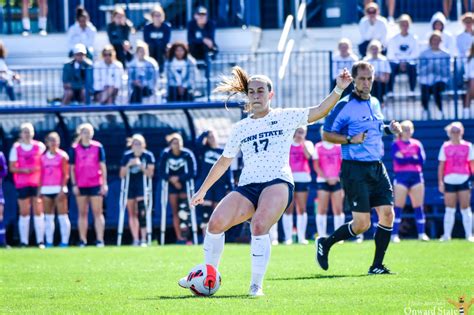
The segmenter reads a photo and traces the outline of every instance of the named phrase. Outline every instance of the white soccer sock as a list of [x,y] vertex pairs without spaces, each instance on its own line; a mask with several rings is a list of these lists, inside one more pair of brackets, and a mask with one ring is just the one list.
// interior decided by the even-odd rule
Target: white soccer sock
[[307,220],[307,214],[305,211],[305,213],[297,215],[297,227],[298,241],[301,242],[305,240],[306,240],[306,236]]
[[341,226],[345,223],[345,217],[344,213],[343,213],[339,215],[335,215],[333,216],[334,224],[334,231],[335,231]]
[[22,21],[23,29],[29,31],[31,29],[30,20],[29,18],[22,18]]
[[271,243],[270,238],[268,233],[264,235],[254,236],[252,234],[251,243],[251,262],[252,272],[251,281],[251,285],[255,284],[259,286],[259,287],[263,287],[263,279],[266,272],[271,252]]
[[327,237],[327,215],[325,214],[316,214],[316,220],[317,232],[319,236],[320,237]]
[[45,235],[46,243],[51,244],[53,243],[54,237],[55,225],[54,218],[55,218],[54,214],[45,214]]
[[472,211],[470,207],[469,208],[463,209],[461,209],[462,219],[463,224],[465,231],[465,235],[467,239],[471,237],[472,237]]
[[287,213],[283,214],[282,223],[284,232],[285,240],[285,241],[290,240],[292,239],[293,221],[293,214],[285,214]]
[[28,245],[29,241],[29,232],[30,220],[30,216],[28,215],[26,216],[20,216],[19,218],[18,229],[19,227],[20,241],[23,245],[24,244]]
[[271,228],[269,232],[270,237],[271,241],[278,241],[278,222],[274,224]]
[[221,256],[224,249],[225,239],[225,234],[223,233],[217,234],[213,234],[207,231],[205,236],[203,245],[205,262],[206,264],[210,264],[217,268],[218,268]]
[[46,30],[47,26],[47,17],[39,17],[38,20],[38,25],[39,29]]
[[44,242],[45,230],[45,223],[44,214],[43,214],[36,216],[35,214],[34,219],[34,223],[36,239],[37,244],[43,243]]
[[446,207],[445,211],[444,220],[444,237],[447,238],[451,238],[452,232],[454,226],[455,220],[455,216],[456,208],[454,208]]
[[59,216],[58,214],[58,219],[60,227],[61,237],[61,243],[64,244],[68,244],[69,242],[70,233],[71,229],[71,224],[69,218],[67,214],[60,214]]

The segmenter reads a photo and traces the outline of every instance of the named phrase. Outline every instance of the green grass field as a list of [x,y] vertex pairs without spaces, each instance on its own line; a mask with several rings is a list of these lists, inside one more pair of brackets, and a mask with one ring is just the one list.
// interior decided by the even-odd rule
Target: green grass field
[[448,243],[405,241],[399,244],[391,244],[385,262],[398,275],[380,276],[365,276],[372,259],[374,246],[372,241],[357,244],[349,242],[334,247],[330,256],[330,269],[325,273],[314,263],[314,245],[303,246],[299,245],[272,247],[272,257],[264,286],[265,297],[249,298],[247,294],[250,277],[249,245],[226,245],[221,265],[222,286],[215,296],[210,298],[200,298],[192,296],[191,291],[177,287],[177,280],[195,265],[202,262],[202,247],[184,246],[172,246],[144,248],[125,247],[49,249],[13,249],[0,251],[0,313],[40,313],[44,314],[61,313],[190,313],[213,314],[281,313],[290,314],[317,313],[348,314],[407,314],[411,311],[441,310],[448,314],[454,314],[455,309],[447,303],[447,298],[455,299],[462,294],[466,294],[468,300],[474,296],[474,245],[460,240]]

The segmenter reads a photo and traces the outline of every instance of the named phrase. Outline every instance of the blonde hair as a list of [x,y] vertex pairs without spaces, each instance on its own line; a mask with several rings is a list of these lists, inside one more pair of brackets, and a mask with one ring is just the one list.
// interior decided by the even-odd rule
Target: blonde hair
[[[230,93],[225,103],[233,96],[240,93],[248,95],[248,86],[249,82],[253,81],[257,81],[262,82],[266,84],[269,92],[273,91],[273,84],[271,80],[268,76],[262,75],[254,75],[250,76],[245,70],[238,66],[232,68],[232,76],[224,76],[221,81],[218,85],[214,90],[214,92],[219,93]],[[244,112],[251,112],[252,109],[250,104],[248,102],[244,108]]]
[[132,146],[134,141],[140,142],[143,148],[146,148],[146,141],[143,135],[139,134],[133,134],[132,137],[127,138],[127,147],[131,147]]
[[436,30],[432,32],[429,38],[429,41],[430,45],[433,38],[434,37],[436,36],[440,38],[441,42],[442,40],[442,33],[440,31]]
[[378,51],[378,56],[382,54],[382,45],[380,41],[376,39],[372,39],[367,47],[366,55],[369,55],[371,47],[375,47],[374,46],[378,48],[379,52]]
[[102,58],[103,56],[106,52],[110,52],[112,56],[111,56],[114,61],[116,60],[116,52],[113,46],[109,44],[106,44],[102,50],[101,54]]
[[93,126],[89,123],[82,123],[76,128],[76,132],[77,136],[74,142],[74,144],[78,144],[81,140],[81,132],[85,129],[89,130],[89,131],[91,134],[91,138],[92,138],[94,134],[94,130]]
[[341,38],[339,42],[338,43],[338,47],[339,49],[340,45],[344,44],[348,45],[349,51],[350,52],[352,52],[352,43],[350,39],[348,38]]
[[112,12],[112,18],[113,18],[118,14],[122,14],[120,15],[126,16],[125,9],[124,11],[123,7],[119,6],[115,6],[114,10]]
[[137,52],[139,48],[140,48],[144,50],[144,54],[145,56],[149,56],[149,48],[147,43],[142,40],[137,40],[136,43],[136,52]]
[[463,124],[459,121],[454,121],[449,124],[444,128],[448,135],[449,137],[449,134],[452,128],[454,127],[460,129],[462,136],[464,133],[464,128]]
[[408,127],[413,133],[414,131],[414,125],[412,121],[410,120],[405,120],[401,122],[401,127]]
[[165,12],[162,6],[160,5],[158,5],[154,7],[153,8],[150,12],[151,17],[153,18],[153,15],[156,13],[160,13],[162,17],[163,22],[166,18]]
[[410,26],[412,24],[412,20],[410,16],[411,15],[406,14],[402,14],[398,19],[397,22],[399,23],[403,21],[405,21],[409,23]]
[[379,12],[379,8],[378,4],[374,2],[371,2],[369,3],[365,6],[364,11],[368,11],[371,8],[375,9],[377,12],[377,13]]
[[60,140],[60,137],[58,133],[54,131],[49,133],[48,133],[46,137],[45,138],[46,143],[51,138],[55,138],[58,142],[59,144]]
[[165,137],[166,141],[167,141],[168,145],[170,145],[172,141],[176,139],[178,140],[181,147],[183,146],[183,139],[180,133],[176,132],[173,132]]
[[28,129],[33,136],[34,134],[34,128],[31,122],[25,122],[20,125],[20,131],[23,131],[23,129]]

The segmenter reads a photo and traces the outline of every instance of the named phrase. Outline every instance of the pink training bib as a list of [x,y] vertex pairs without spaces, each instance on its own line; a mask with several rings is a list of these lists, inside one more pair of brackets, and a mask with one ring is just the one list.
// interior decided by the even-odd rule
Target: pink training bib
[[[416,156],[421,157],[421,143],[415,139],[411,139],[407,142],[406,142],[399,139],[395,141],[396,150],[393,156],[398,152],[402,153],[403,158],[412,158]],[[394,172],[422,172],[422,165],[418,163],[413,163],[401,164],[395,159],[393,159]]]
[[310,167],[307,159],[304,152],[304,144],[296,145],[292,144],[290,150],[290,167],[293,173],[299,172],[306,173],[310,174]]
[[469,155],[470,143],[466,141],[462,140],[460,144],[453,144],[448,141],[443,144],[443,148],[446,158],[444,171],[444,175],[454,174],[471,175],[471,172],[469,162]]
[[41,164],[42,168],[41,177],[41,181],[43,186],[61,186],[63,181],[64,176],[63,171],[62,164],[63,166],[63,160],[67,157],[66,153],[62,150],[58,149],[56,153],[53,158],[49,158],[46,153],[41,156]]
[[100,186],[102,183],[102,173],[100,168],[100,164],[99,157],[101,145],[98,141],[91,141],[90,147],[84,147],[79,144],[72,145],[75,151],[75,159],[74,163],[75,169],[75,175],[77,186],[81,188],[90,187]]
[[33,140],[32,143],[33,146],[31,150],[27,151],[22,148],[20,143],[15,143],[15,149],[17,152],[17,164],[16,164],[18,168],[34,168],[37,169],[33,172],[28,174],[18,173],[14,173],[14,182],[16,188],[33,187],[38,187],[41,174],[41,150],[38,141]]
[[332,148],[328,149],[324,147],[323,142],[320,142],[315,145],[315,149],[318,155],[319,165],[323,173],[328,178],[338,178],[340,172],[342,161],[342,153],[340,144],[335,144]]

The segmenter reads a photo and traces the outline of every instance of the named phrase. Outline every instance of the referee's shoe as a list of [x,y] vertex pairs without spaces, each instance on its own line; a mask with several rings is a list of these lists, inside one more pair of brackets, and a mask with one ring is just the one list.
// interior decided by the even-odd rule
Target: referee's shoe
[[316,259],[320,267],[324,270],[328,270],[328,250],[325,245],[324,247],[324,241],[327,239],[324,237],[320,237],[317,239],[316,246]]
[[387,267],[382,264],[383,265],[376,266],[372,266],[369,268],[368,275],[372,275],[387,274],[394,274],[394,273],[390,271]]

